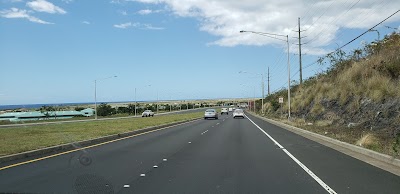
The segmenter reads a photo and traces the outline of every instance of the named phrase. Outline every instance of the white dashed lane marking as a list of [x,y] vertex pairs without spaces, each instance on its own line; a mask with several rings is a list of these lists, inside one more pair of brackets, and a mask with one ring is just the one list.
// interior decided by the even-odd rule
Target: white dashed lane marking
[[202,135],[208,132],[208,130],[207,130],[203,132],[200,134]]

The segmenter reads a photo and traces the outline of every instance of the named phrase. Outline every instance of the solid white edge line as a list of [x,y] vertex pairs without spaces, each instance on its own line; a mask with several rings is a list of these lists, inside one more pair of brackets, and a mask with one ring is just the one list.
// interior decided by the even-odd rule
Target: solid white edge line
[[332,194],[336,194],[336,192],[325,183],[316,175],[302,163],[294,156],[287,150],[282,146],[271,136],[260,127],[246,115],[245,115],[248,120],[254,125],[262,132],[272,141],[280,148],[295,162],[307,173],[329,193]]

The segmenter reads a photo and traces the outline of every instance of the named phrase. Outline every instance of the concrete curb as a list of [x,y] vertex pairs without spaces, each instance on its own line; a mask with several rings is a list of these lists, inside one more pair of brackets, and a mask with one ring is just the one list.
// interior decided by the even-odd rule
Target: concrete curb
[[39,156],[50,154],[54,154],[66,151],[83,148],[87,146],[93,145],[104,142],[119,139],[125,137],[142,133],[147,132],[154,130],[168,127],[181,124],[188,123],[193,121],[200,120],[200,118],[193,119],[166,124],[155,126],[145,128],[127,132],[118,134],[110,135],[92,139],[82,141],[59,145],[46,148],[29,151],[10,155],[0,157],[0,164],[12,161],[26,158],[30,157]]
[[370,164],[397,175],[400,176],[400,160],[388,155],[377,152],[361,147],[341,141],[315,133],[277,121],[260,116],[253,113],[247,112],[254,116],[270,123],[302,136],[313,141],[317,142],[355,158],[361,160]]

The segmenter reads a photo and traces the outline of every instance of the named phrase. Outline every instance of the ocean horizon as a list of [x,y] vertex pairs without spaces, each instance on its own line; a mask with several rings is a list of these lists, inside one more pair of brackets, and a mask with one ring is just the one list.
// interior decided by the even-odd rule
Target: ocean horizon
[[[6,105],[0,105],[0,110],[10,110],[23,108],[30,109],[34,109],[39,108],[43,106],[54,106],[59,107],[64,106],[83,105],[91,105],[96,103],[94,102],[77,102],[73,103],[52,103],[32,104],[26,104]],[[115,102],[97,102],[97,104],[106,103],[108,104],[113,103],[133,103],[136,101],[119,101]],[[182,100],[159,100],[164,102],[167,101],[177,101],[196,100],[205,100],[203,99],[184,99],[186,100],[180,99]],[[148,101],[137,101],[138,103],[155,102],[154,100],[150,100]]]

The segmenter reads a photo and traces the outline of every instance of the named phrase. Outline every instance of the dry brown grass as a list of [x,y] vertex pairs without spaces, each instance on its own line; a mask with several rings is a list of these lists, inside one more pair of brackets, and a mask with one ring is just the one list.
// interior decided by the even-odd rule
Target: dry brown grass
[[[333,69],[319,75],[315,78],[304,81],[303,88],[292,91],[292,110],[295,116],[305,115],[306,120],[296,119],[288,123],[290,124],[302,127],[315,132],[350,143],[361,145],[369,149],[388,154],[392,154],[393,137],[387,133],[381,132],[388,129],[373,131],[368,131],[367,135],[362,127],[347,128],[346,123],[346,119],[363,119],[356,116],[358,116],[368,119],[369,115],[365,112],[359,112],[364,109],[363,101],[368,103],[366,108],[372,108],[369,106],[379,107],[381,103],[390,102],[394,99],[400,99],[400,34],[394,34],[375,45],[372,44],[362,49],[364,52],[363,58],[346,58],[342,63],[332,64]],[[400,121],[400,117],[395,119],[395,123],[391,122],[389,126],[397,126]],[[284,112],[287,112],[287,103],[284,103]],[[314,123],[311,127],[306,123],[311,121]],[[332,127],[332,121],[336,124]]]
[[312,113],[316,115],[320,114],[325,111],[325,109],[321,104],[317,103],[315,103],[311,110],[311,114]]
[[[340,104],[343,105],[348,102],[350,97],[355,97],[355,102],[352,102],[352,106],[356,108],[360,107],[357,101],[362,98],[368,98],[376,102],[381,102],[388,98],[400,98],[400,79],[395,79],[389,75],[388,70],[385,70],[389,64],[399,61],[396,65],[400,67],[400,60],[399,53],[391,51],[389,55],[386,55],[385,52],[380,52],[379,54],[371,56],[364,60],[357,62],[353,62],[350,66],[346,67],[334,77],[329,77],[324,75],[314,84],[296,92],[296,94],[293,98],[293,110],[296,111],[310,105],[312,102],[317,103],[324,99],[332,100],[334,99],[339,100]],[[317,106],[314,111],[318,112],[322,109]],[[390,61],[386,63],[381,61]],[[395,67],[389,67],[393,69]]]

